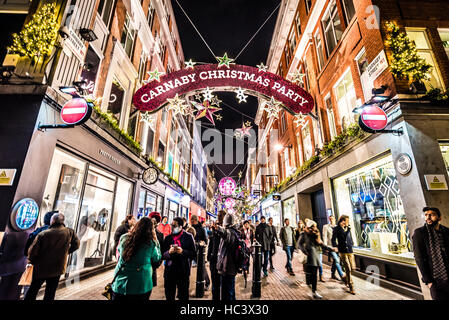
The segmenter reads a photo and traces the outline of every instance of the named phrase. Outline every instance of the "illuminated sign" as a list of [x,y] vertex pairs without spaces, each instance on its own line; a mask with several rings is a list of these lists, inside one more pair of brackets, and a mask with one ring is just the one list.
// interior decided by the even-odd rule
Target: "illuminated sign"
[[281,102],[286,110],[293,114],[303,113],[307,114],[314,108],[314,102],[312,96],[299,86],[273,73],[261,71],[257,68],[248,66],[236,65],[232,65],[227,69],[219,68],[217,64],[198,65],[193,69],[189,68],[180,70],[160,77],[160,81],[155,80],[140,88],[133,97],[133,102],[137,109],[144,111],[155,112],[161,108],[169,99],[174,98],[177,94],[180,95],[190,92],[202,90],[210,87],[211,90],[222,91],[228,88],[243,88],[256,95],[270,99],[272,97],[276,100]]

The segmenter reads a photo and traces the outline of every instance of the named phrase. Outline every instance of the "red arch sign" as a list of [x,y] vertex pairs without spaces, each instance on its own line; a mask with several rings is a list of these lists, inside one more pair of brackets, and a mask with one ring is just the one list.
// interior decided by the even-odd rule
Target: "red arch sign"
[[313,110],[314,104],[312,96],[299,86],[275,74],[262,71],[254,67],[239,65],[232,65],[228,68],[223,66],[219,68],[217,64],[207,64],[184,69],[160,77],[160,81],[154,80],[141,88],[136,92],[133,98],[133,102],[137,109],[150,112],[155,112],[161,108],[167,100],[173,98],[176,94],[181,95],[190,92],[202,90],[208,87],[214,91],[222,91],[231,88],[240,88],[245,89],[256,95],[260,94],[269,99],[272,97],[281,102],[284,108],[289,112],[293,114],[301,113],[306,114]]

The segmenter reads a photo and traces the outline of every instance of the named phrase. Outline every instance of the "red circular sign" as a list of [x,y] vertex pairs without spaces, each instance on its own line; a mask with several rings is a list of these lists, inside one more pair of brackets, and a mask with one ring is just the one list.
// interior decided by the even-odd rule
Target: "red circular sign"
[[85,119],[86,115],[89,113],[90,109],[85,99],[79,98],[75,98],[68,101],[63,107],[60,114],[63,122],[71,125],[76,124],[80,122]]
[[386,113],[380,108],[376,106],[367,106],[365,107],[364,107],[362,112],[360,116],[363,123],[365,125],[370,129],[378,131],[379,130],[384,130],[388,123],[388,119]]

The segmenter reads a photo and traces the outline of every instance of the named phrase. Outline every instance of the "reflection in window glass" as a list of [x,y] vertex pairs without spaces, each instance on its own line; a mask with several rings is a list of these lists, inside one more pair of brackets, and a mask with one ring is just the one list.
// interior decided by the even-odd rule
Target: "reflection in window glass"
[[46,212],[54,210],[58,210],[65,215],[65,223],[67,227],[74,228],[78,210],[80,197],[83,183],[84,173],[86,163],[56,148],[54,153],[44,193],[44,199],[42,200],[40,225],[43,225],[43,218]]
[[390,155],[336,179],[333,183],[338,215],[348,215],[350,219],[351,231],[355,246],[361,249],[365,249],[377,255],[398,258],[413,259],[410,237],[395,170],[392,157]]

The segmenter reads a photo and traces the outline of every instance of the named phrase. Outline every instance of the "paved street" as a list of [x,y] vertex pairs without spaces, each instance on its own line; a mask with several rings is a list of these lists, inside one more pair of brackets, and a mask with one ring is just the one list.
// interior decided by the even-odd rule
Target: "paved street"
[[[290,276],[286,271],[284,267],[285,263],[285,253],[278,247],[278,252],[273,259],[276,270],[269,272],[269,276],[262,279],[262,300],[305,300],[312,299],[310,289],[305,283],[305,276],[302,270],[302,265],[294,261],[293,267],[294,267],[295,276]],[[318,292],[324,296],[324,299],[335,300],[409,300],[409,298],[384,288],[379,287],[355,277],[356,296],[345,292],[346,286],[341,282],[330,279],[330,267],[324,265],[324,273],[325,283],[318,283]],[[104,287],[113,277],[113,270],[111,270],[82,281],[78,284],[73,284],[58,290],[56,296],[56,300],[105,300],[101,293]],[[251,280],[252,276],[250,272],[248,279],[247,288],[244,287],[244,280],[242,275],[238,275],[236,279],[236,295],[238,300],[251,300]],[[152,300],[165,300],[163,284],[163,266],[158,271],[158,286],[154,288],[151,297]],[[192,268],[192,273],[190,287],[191,298],[196,301],[195,294],[196,268]],[[202,299],[211,300],[211,293],[209,289]],[[42,299],[44,293],[42,292],[37,299]]]

